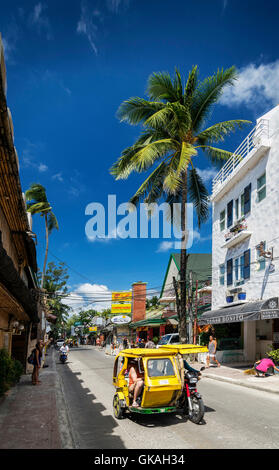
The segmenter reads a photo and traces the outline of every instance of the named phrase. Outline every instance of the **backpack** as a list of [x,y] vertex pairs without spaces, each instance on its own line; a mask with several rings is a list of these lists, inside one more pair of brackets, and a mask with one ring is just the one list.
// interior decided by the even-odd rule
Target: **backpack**
[[33,349],[30,355],[27,360],[28,363],[34,365],[35,361],[35,349]]

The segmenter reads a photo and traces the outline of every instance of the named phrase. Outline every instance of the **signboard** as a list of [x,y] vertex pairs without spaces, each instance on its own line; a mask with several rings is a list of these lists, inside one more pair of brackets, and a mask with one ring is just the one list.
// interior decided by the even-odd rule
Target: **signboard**
[[89,327],[89,332],[96,332],[97,330],[97,326],[91,326],[93,327]]
[[75,321],[74,326],[81,326],[82,324],[82,322],[76,322]]
[[125,304],[112,304],[111,307],[111,312],[112,314],[119,313],[119,314],[124,313],[131,313],[131,304],[127,304],[129,303]]
[[128,292],[112,292],[112,302],[117,301],[131,301],[132,299],[132,292],[130,291],[126,291]]
[[114,324],[120,325],[121,324],[127,324],[131,322],[131,317],[127,315],[118,315],[120,316],[116,316],[111,319],[111,322]]

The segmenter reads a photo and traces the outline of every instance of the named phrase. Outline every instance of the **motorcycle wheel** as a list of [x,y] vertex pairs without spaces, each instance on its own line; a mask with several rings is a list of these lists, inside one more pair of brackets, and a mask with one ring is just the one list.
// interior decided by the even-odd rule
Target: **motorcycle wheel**
[[114,416],[118,419],[123,419],[124,417],[124,411],[120,404],[120,401],[118,396],[117,393],[114,397],[113,402],[113,406]]
[[192,398],[191,396],[192,412],[193,413],[189,414],[189,420],[194,423],[198,425],[201,421],[204,415],[204,404],[202,398],[198,398],[194,396]]

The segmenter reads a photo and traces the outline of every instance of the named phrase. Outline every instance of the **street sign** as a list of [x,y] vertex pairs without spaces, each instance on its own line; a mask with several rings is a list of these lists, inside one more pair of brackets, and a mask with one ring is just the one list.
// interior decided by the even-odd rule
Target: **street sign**
[[131,313],[131,304],[127,303],[125,304],[112,304],[111,307],[111,313],[113,314],[117,314]]
[[89,332],[93,332],[97,331],[97,326],[91,326],[93,327],[89,327]]
[[78,321],[80,322],[76,322],[75,321],[74,326],[81,326],[82,324],[82,322]]
[[118,315],[120,316],[116,316],[111,319],[111,323],[119,325],[123,324],[127,324],[131,322],[131,317],[127,315]]
[[131,301],[132,299],[132,293],[131,291],[128,291],[124,292],[112,292],[112,302],[115,301]]

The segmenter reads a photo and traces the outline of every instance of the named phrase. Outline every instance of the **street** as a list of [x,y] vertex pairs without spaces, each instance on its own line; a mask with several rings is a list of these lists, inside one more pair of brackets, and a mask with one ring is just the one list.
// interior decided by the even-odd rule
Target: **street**
[[128,417],[122,420],[116,420],[113,415],[112,402],[114,391],[112,383],[112,370],[114,358],[110,356],[105,356],[104,352],[90,346],[82,346],[77,349],[70,349],[68,363],[61,364],[55,351],[56,367],[61,379],[70,422],[71,432],[75,447],[83,449],[253,449],[261,448],[270,449],[279,448],[279,395],[259,391],[206,378],[202,378],[198,388],[203,397],[205,404],[205,423],[201,425],[196,425],[178,415],[143,416],[135,418]]

